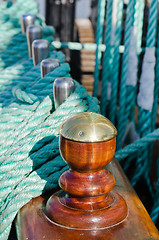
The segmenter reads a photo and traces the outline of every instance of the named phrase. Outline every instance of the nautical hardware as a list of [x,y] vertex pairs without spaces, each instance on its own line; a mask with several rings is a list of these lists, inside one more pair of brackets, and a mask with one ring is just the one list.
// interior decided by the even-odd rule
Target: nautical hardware
[[42,28],[39,26],[35,25],[31,25],[27,27],[27,40],[28,44],[29,58],[32,58],[32,45],[33,41],[37,39],[41,39],[42,37]]
[[43,39],[38,39],[40,40],[34,40],[32,44],[32,50],[33,60],[34,66],[35,66],[43,60],[43,59],[48,58],[49,54],[49,42],[47,40]]
[[72,94],[70,93],[73,93],[75,87],[74,80],[73,82],[72,78],[66,77],[59,77],[61,78],[57,78],[54,82],[53,86],[53,90],[54,100],[55,108],[56,110],[59,106],[60,105]]
[[24,34],[26,31],[27,27],[34,24],[35,19],[35,15],[33,14],[23,14],[21,17],[21,25],[22,33]]
[[42,59],[41,66],[41,78],[42,78],[51,71],[53,70],[60,65],[59,60],[57,59],[48,58],[43,60]]
[[48,219],[58,225],[69,228],[88,230],[88,229],[97,230],[114,226],[124,221],[127,215],[127,206],[125,200],[117,193],[112,190],[115,184],[115,180],[113,176],[109,171],[105,169],[106,165],[111,161],[115,153],[116,141],[116,135],[117,133],[115,128],[107,118],[95,113],[88,112],[86,113],[79,113],[71,117],[64,122],[60,128],[60,138],[59,142],[60,146],[60,151],[63,158],[69,166],[70,170],[64,172],[61,176],[59,182],[63,191],[60,191],[51,196],[46,205],[45,213]]
[[[33,199],[19,211],[17,218],[16,225],[18,240],[23,240],[27,239],[32,240],[71,240],[84,240],[86,239],[95,240],[99,239],[104,240],[114,240],[154,239],[158,239],[158,232],[143,205],[132,188],[116,159],[111,160],[115,154],[116,136],[116,130],[109,120],[98,114],[89,112],[90,113],[79,113],[66,120],[59,129],[60,137],[60,151],[63,158],[68,164],[70,168],[61,175],[60,180],[60,186],[63,191],[56,192],[50,198],[42,196]],[[114,175],[117,183],[113,190],[115,182],[113,175]],[[104,167],[109,163],[106,170]],[[114,174],[112,175],[107,169],[108,169]]]

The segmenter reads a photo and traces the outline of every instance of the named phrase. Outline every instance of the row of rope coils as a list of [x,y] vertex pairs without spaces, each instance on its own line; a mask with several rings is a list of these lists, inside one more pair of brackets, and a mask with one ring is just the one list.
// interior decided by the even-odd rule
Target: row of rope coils
[[[58,128],[65,119],[75,113],[85,111],[99,112],[99,105],[97,99],[90,96],[84,88],[70,78],[70,67],[65,61],[65,56],[60,52],[53,51],[51,43],[53,39],[54,29],[45,25],[44,20],[39,16],[31,14],[25,14],[22,19],[23,33],[20,33],[19,14],[17,18],[17,32],[10,36],[9,41],[4,43],[5,46],[0,55],[0,69],[1,73],[0,82],[0,115],[1,113],[0,132],[1,136],[0,141],[0,180],[1,184],[0,197],[0,239],[7,239],[10,231],[11,225],[19,209],[31,199],[52,188],[57,186],[57,180],[66,167],[59,153],[58,136]],[[146,138],[142,139],[122,150],[116,153],[116,157],[120,159],[138,151],[142,147],[156,139],[159,133],[155,132]],[[70,93],[61,99],[58,93],[62,82],[71,83]],[[3,12],[8,11],[12,8],[15,12],[16,6],[19,13],[18,7],[23,6],[23,10],[25,9],[20,0],[17,0],[16,3],[9,6],[6,3],[2,4]],[[27,34],[28,44],[27,43],[25,31],[28,22],[33,25],[27,27]],[[33,0],[34,6],[31,11],[37,13],[37,8]],[[26,5],[26,11],[20,13],[27,13],[29,11]],[[48,60],[44,60],[40,63],[43,58],[49,58]],[[30,0],[26,0],[27,4],[29,6]],[[30,59],[28,59],[28,47],[29,45],[29,55]],[[34,40],[38,38],[43,38],[43,40]],[[6,22],[10,23],[11,17]],[[54,84],[54,95],[53,92],[53,82]],[[157,214],[154,210],[155,218]],[[4,33],[8,31],[7,28]]]
[[[26,14],[22,16],[22,27],[23,33],[19,33],[19,19],[17,22],[18,27],[10,37],[0,55],[0,69],[1,73],[0,82],[0,115],[1,119],[0,124],[0,183],[1,187],[0,194],[0,239],[6,239],[8,238],[12,223],[19,209],[27,203],[31,199],[57,186],[57,182],[60,175],[66,167],[65,163],[62,159],[59,152],[58,135],[58,128],[66,118],[76,113],[86,111],[99,112],[99,105],[97,99],[90,96],[83,87],[70,77],[70,68],[69,64],[65,63],[65,57],[61,52],[53,51],[50,44],[53,39],[54,29],[45,25],[44,21],[38,16],[31,14]],[[9,27],[12,21],[11,17],[15,11],[18,18],[20,14],[28,12],[31,7],[32,13],[36,13],[37,9],[34,1],[23,1],[17,0],[15,4],[8,6],[7,3],[2,4],[0,12],[7,13],[9,17],[7,22]],[[28,60],[27,40],[29,49],[29,58]],[[61,90],[65,83],[65,91]],[[20,6],[26,11],[20,11]],[[24,33],[27,26],[27,34]],[[5,28],[4,33],[8,31]]]

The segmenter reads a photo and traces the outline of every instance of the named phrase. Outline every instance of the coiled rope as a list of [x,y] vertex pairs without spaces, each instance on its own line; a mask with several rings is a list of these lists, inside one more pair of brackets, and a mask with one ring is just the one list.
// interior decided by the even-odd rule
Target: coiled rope
[[16,3],[15,3],[8,8],[4,9],[1,11],[0,12],[0,26],[1,24],[0,31],[0,50],[3,51],[5,50],[10,42],[10,41],[13,36],[21,31],[20,26],[20,19],[21,15],[30,12],[28,13],[36,14],[38,10],[37,3],[33,0],[27,0],[23,1],[21,0],[17,0]]
[[[1,108],[1,114],[2,120],[0,126],[7,134],[3,144],[1,144],[1,163],[0,167],[1,171],[0,177],[1,185],[0,197],[1,201],[0,206],[1,215],[0,220],[0,239],[7,239],[11,226],[11,224],[18,210],[32,198],[39,195],[44,191],[48,190],[53,187],[57,186],[57,181],[61,173],[64,169],[65,165],[59,154],[58,143],[58,129],[62,122],[71,115],[77,112],[86,111],[92,111],[99,112],[99,108],[98,101],[87,94],[86,90],[77,83],[73,94],[55,111],[54,111],[52,91],[52,84],[55,79],[60,76],[69,76],[68,73],[70,69],[68,64],[63,64],[47,75],[42,79],[40,79],[40,66],[33,67],[33,71],[15,80],[14,84],[22,83],[20,85],[16,85],[12,90],[13,94],[17,99],[17,104],[10,96],[9,101],[13,101],[10,105],[6,99],[3,103],[5,106],[7,101],[8,107]],[[65,61],[62,53],[53,52],[52,57],[58,58],[61,62]]]

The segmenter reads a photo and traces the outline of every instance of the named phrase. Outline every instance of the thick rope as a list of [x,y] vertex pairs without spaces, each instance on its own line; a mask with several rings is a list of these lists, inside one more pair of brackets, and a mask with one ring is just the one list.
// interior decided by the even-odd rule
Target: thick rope
[[157,174],[157,180],[158,178],[156,185],[156,193],[154,199],[154,205],[151,212],[151,215],[150,215],[154,223],[157,222],[159,215],[159,157],[157,160],[157,167],[158,165]]
[[[14,142],[17,141],[17,136],[19,139],[19,135],[23,129],[26,121],[28,121],[28,114],[32,113],[37,108],[37,104],[39,104],[39,100],[41,101],[49,94],[51,94],[52,90],[52,82],[58,77],[63,76],[67,76],[68,73],[70,69],[67,64],[63,64],[62,66],[58,68],[56,72],[50,77],[45,77],[43,82],[39,81],[36,86],[36,84],[29,90],[32,92],[37,95],[34,95],[29,93],[28,95],[25,91],[25,96],[27,101],[26,103],[28,103],[28,98],[31,96],[29,95],[33,96],[36,101],[34,104],[29,107],[25,104],[24,99],[21,101],[24,102],[24,105],[20,104],[16,104],[17,111],[16,109],[16,114],[14,114],[14,112],[15,104],[10,106],[9,109],[9,114],[5,110],[5,114],[1,114],[2,121],[2,124],[0,125],[1,133],[0,135],[4,136],[6,136],[1,139],[1,148],[0,146],[1,151],[1,155],[3,155],[5,151],[7,151]],[[14,94],[18,99],[19,100],[19,93],[13,89],[14,93]],[[39,84],[42,87],[44,88],[38,89],[34,88]],[[6,126],[4,126],[4,122],[7,122],[10,117],[10,120]],[[37,123],[34,119],[32,122],[33,126]],[[40,114],[44,114],[45,110],[40,110],[43,112]],[[47,85],[47,91],[44,89]],[[32,110],[30,111],[28,113],[28,110]],[[23,121],[23,125],[21,124]],[[30,114],[29,117],[30,119]]]
[[[142,174],[143,173],[142,169],[137,165],[143,165],[143,169],[145,169],[144,176],[145,174],[145,179],[148,185],[152,195],[153,195],[152,187],[149,180],[149,174],[151,167],[151,161],[152,156],[151,154],[152,146],[145,151],[140,152],[136,164],[136,170],[134,174],[134,176],[132,180],[132,183],[134,186]],[[156,33],[158,6],[158,1],[156,0],[152,0],[151,2],[149,19],[148,26],[148,30],[147,34],[146,43],[147,48],[151,48],[155,47],[156,37]],[[139,106],[138,121],[140,135],[141,137],[146,135],[152,131],[151,129],[152,125],[152,112],[141,108]]]
[[156,129],[156,130],[151,133],[150,133],[144,137],[131,144],[120,150],[119,150],[115,153],[115,157],[116,157],[118,161],[120,161],[125,158],[129,156],[133,156],[137,154],[136,153],[142,149],[146,148],[149,144],[159,139],[159,129]]
[[109,0],[107,3],[106,16],[105,33],[105,41],[106,49],[104,53],[103,59],[102,70],[102,83],[101,100],[101,111],[102,115],[106,115],[107,96],[107,89],[108,79],[110,76],[110,67],[111,49],[111,45],[110,47],[111,41],[111,37],[112,19],[113,1],[114,0]]
[[[27,125],[30,130],[30,134],[27,137],[28,140],[26,144],[26,136],[18,142],[5,154],[6,158],[2,157],[1,164],[2,173],[1,177],[4,176],[5,166],[7,166],[10,161],[11,165],[9,179],[5,174],[5,179],[1,178],[4,183],[3,191],[1,191],[1,197],[3,197],[5,204],[1,205],[2,216],[0,230],[1,228],[1,239],[5,239],[9,232],[8,231],[13,220],[18,210],[32,198],[41,194],[44,188],[47,190],[51,188],[57,186],[57,182],[59,175],[59,171],[65,164],[59,155],[58,140],[55,136],[58,136],[58,129],[62,122],[71,115],[77,112],[86,111],[92,111],[99,112],[99,107],[96,100],[88,95],[83,87],[76,83],[75,92],[69,97],[67,101],[63,104],[53,113],[45,116],[45,120],[34,129],[29,128],[29,122]],[[52,108],[52,101],[47,97],[44,101],[46,106],[50,106],[50,112]],[[46,155],[46,149],[50,149],[50,154]],[[53,162],[48,160],[55,158]],[[50,179],[50,175],[54,172],[54,174]],[[9,156],[12,158],[8,161]],[[18,166],[19,170],[15,170]],[[17,171],[18,171],[18,180],[17,177]],[[10,188],[14,189],[12,192]],[[16,203],[18,199],[18,206]],[[47,143],[49,144],[47,148]]]
[[113,124],[115,123],[115,119],[117,108],[117,97],[118,87],[119,71],[120,57],[119,48],[121,41],[122,24],[123,16],[123,1],[118,1],[117,21],[116,25],[116,29],[114,45],[114,49],[113,64],[113,71],[111,85],[111,98],[109,110],[109,118],[112,122]]
[[[14,46],[12,44],[12,47],[10,48],[2,54],[0,56],[0,70],[2,70],[7,67],[13,65],[15,62],[29,58],[28,57],[28,48],[26,40],[26,36],[21,34],[20,33],[17,40],[17,36],[15,40],[13,37],[13,41],[15,41]],[[51,43],[53,39],[54,29],[55,28],[51,27],[52,26],[46,27],[46,26],[42,28],[42,32],[43,38],[47,40]],[[21,39],[22,37],[22,41]],[[18,39],[18,43],[17,41]]]
[[103,27],[104,23],[105,9],[106,0],[99,0],[98,3],[98,8],[97,21],[96,38],[97,49],[96,50],[96,59],[94,75],[94,81],[93,96],[95,96],[96,98],[98,91],[99,75],[99,67],[101,63],[101,60],[102,54],[99,48],[99,45],[102,44],[103,34]]
[[37,3],[31,0],[21,1],[22,0],[17,0],[15,4],[14,4],[9,8],[5,9],[5,11],[1,12],[3,14],[0,14],[0,26],[1,24],[0,31],[0,49],[1,51],[5,49],[8,45],[10,41],[10,40],[13,36],[14,35],[20,32],[20,18],[22,14],[30,12],[31,13],[36,14],[37,12]]
[[[134,28],[137,29],[136,37],[136,54],[138,58],[140,53],[141,53],[142,35],[143,22],[144,12],[144,1],[140,0],[136,0],[135,10],[134,19]],[[126,114],[126,119],[129,119],[130,122],[135,122],[135,108],[136,104],[137,88],[137,81],[136,81],[136,85],[134,86],[127,85],[126,90],[126,110],[125,108]],[[136,76],[136,80],[137,80],[137,74]],[[137,68],[137,72],[138,74],[138,70]],[[130,51],[132,51],[131,48]]]
[[126,22],[125,31],[124,42],[125,50],[123,55],[122,64],[122,69],[120,86],[119,99],[119,105],[118,124],[118,128],[117,145],[117,149],[120,149],[122,146],[122,137],[124,133],[126,125],[125,113],[126,99],[126,84],[128,65],[128,61],[130,41],[131,32],[131,28],[133,24],[134,18],[135,4],[136,0],[129,0],[129,2],[127,8]]

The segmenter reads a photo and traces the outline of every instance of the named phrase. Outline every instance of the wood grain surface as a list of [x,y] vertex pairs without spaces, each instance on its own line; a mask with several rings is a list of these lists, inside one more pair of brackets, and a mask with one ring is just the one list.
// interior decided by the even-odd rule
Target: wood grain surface
[[76,230],[69,228],[63,227],[50,221],[44,213],[46,199],[42,197],[39,197],[32,200],[25,206],[20,211],[17,216],[16,226],[17,230],[18,240],[65,240],[69,239],[76,240],[84,240],[88,239],[95,240],[145,240],[159,240],[159,234],[150,217],[146,211],[143,205],[134,191],[131,186],[128,180],[124,174],[116,159],[113,159],[111,163],[109,163],[108,168],[112,173],[115,177],[116,180],[115,191],[119,193],[126,201],[128,208],[128,215],[125,221],[122,223],[113,227],[100,230]]

